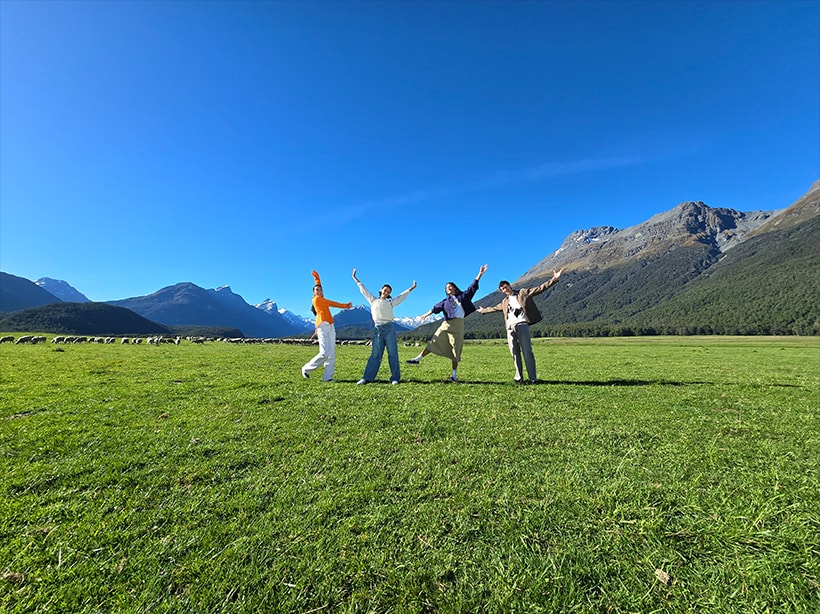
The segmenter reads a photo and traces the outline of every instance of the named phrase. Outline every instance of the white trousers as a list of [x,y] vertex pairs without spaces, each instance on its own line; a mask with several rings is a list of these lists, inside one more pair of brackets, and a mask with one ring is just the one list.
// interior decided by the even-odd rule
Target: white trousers
[[303,371],[310,373],[322,366],[324,366],[322,381],[327,381],[332,380],[335,368],[336,348],[336,334],[334,325],[327,322],[323,322],[316,328],[319,347],[319,353],[310,361],[303,366]]

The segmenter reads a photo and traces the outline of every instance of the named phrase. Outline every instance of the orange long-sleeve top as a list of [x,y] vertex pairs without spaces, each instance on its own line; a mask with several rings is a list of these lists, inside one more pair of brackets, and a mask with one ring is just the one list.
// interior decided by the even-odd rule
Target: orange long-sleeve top
[[315,325],[318,326],[323,322],[327,322],[333,324],[334,321],[330,309],[330,307],[345,309],[352,307],[352,303],[340,303],[318,296],[314,296],[312,300],[312,304],[316,312],[316,321]]
[[[332,325],[334,321],[330,311],[330,307],[345,309],[352,307],[352,302],[346,303],[335,302],[320,296],[314,296],[312,300],[312,304],[316,314],[316,319],[315,326],[319,326],[323,322],[327,322]],[[318,273],[315,270],[311,272],[316,285],[321,285],[321,281]]]

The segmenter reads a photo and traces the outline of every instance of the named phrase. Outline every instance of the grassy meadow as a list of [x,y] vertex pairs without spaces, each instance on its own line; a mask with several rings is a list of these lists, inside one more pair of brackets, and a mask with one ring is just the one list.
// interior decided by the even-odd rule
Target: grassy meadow
[[[820,612],[820,338],[688,338],[537,339],[535,345],[541,384],[514,386],[511,361],[504,341],[468,342],[456,385],[448,382],[449,362],[431,355],[418,366],[402,365],[403,384],[389,386],[385,358],[380,383],[358,386],[370,348],[339,346],[335,383],[301,379],[298,368],[315,354],[315,347],[276,345],[0,345],[0,612]],[[403,360],[418,354],[418,348],[399,348]]]

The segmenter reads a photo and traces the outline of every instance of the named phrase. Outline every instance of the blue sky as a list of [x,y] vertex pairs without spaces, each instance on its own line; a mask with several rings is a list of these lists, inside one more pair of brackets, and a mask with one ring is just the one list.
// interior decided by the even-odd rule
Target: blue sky
[[447,280],[466,286],[484,262],[490,265],[478,296],[494,290],[500,278],[514,279],[557,248],[570,232],[599,225],[628,227],[690,199],[745,211],[787,207],[820,177],[820,1],[729,1],[363,2],[1,1],[0,6],[0,269],[18,276],[63,278],[95,301],[140,296],[185,280],[209,289],[228,284],[251,304],[267,299],[307,316],[314,268],[322,274],[326,295],[333,300],[363,302],[349,274],[354,266],[371,291],[388,282],[399,292],[417,280],[418,288],[397,311],[398,316],[418,315],[442,298]]

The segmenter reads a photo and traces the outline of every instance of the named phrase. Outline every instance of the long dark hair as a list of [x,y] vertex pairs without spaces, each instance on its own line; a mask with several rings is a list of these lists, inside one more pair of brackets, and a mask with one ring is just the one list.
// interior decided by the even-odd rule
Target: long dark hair
[[447,282],[446,286],[447,285],[452,285],[455,289],[455,294],[461,294],[462,292],[458,286],[453,282]]
[[[311,312],[312,312],[314,316],[318,315],[316,310],[312,302],[311,305]],[[313,288],[314,292],[317,287],[321,287],[321,284],[315,284]]]

